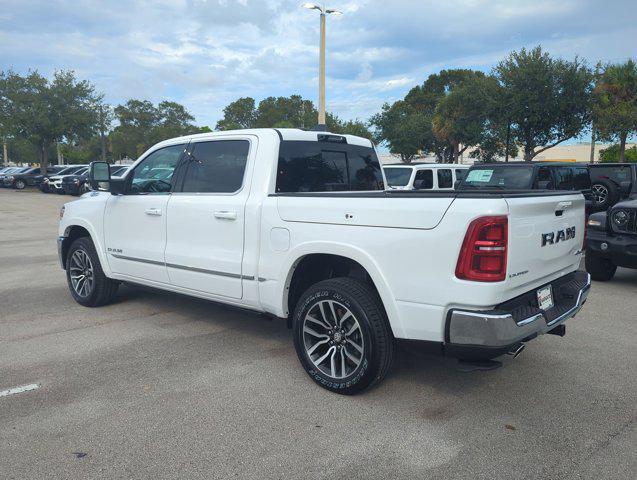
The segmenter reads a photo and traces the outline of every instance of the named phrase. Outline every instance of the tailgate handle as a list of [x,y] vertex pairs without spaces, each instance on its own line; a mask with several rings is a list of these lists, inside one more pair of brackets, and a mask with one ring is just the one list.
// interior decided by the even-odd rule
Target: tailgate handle
[[572,202],[559,202],[556,207],[555,214],[557,216],[562,216],[565,210],[572,206]]

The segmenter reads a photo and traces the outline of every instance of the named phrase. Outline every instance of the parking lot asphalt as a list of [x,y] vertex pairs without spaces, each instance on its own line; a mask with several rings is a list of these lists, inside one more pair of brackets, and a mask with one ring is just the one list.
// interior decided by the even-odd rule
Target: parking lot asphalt
[[504,359],[504,367],[490,372],[462,373],[453,361],[402,347],[387,381],[361,395],[346,398],[320,389],[307,377],[295,357],[291,334],[283,322],[183,296],[123,287],[115,304],[97,309],[84,308],[73,302],[57,259],[55,244],[59,206],[73,198],[0,189],[0,391],[29,384],[40,385],[37,389],[0,398],[0,479],[75,478],[316,478],[523,479],[550,478],[633,479],[637,474],[637,271],[620,269],[614,282],[594,284],[588,301],[579,316],[568,322],[566,337],[544,336],[529,343],[517,360]]

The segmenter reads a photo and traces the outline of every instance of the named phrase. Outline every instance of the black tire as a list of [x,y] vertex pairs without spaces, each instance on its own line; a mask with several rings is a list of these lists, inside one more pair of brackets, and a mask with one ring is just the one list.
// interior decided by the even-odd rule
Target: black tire
[[[92,240],[88,237],[81,237],[73,242],[68,252],[66,260],[66,270],[67,282],[70,291],[73,297],[79,304],[89,307],[96,307],[108,304],[114,300],[119,286],[119,282],[112,280],[105,276]],[[90,260],[92,271],[92,285],[90,290],[81,294],[77,292],[71,279],[72,271],[75,268],[72,263],[73,256],[77,252],[81,255],[86,254]]]
[[[335,278],[320,282],[310,287],[301,297],[296,305],[293,318],[294,340],[295,347],[299,360],[308,374],[317,384],[326,389],[341,394],[355,394],[381,381],[388,372],[394,357],[395,342],[383,306],[376,292],[367,284],[353,278]],[[357,366],[350,365],[351,371],[338,378],[324,373],[312,360],[306,344],[307,333],[304,333],[304,323],[308,314],[319,306],[320,302],[334,301],[337,309],[349,310],[360,328],[356,332],[357,340],[362,342],[363,349]],[[348,340],[343,340],[342,344],[332,347],[324,345],[327,349],[334,348],[332,357],[337,354],[337,348],[348,349]],[[341,326],[346,322],[343,315]],[[357,356],[357,351],[352,349],[352,353]],[[346,352],[338,351],[341,356]]]
[[619,199],[619,190],[617,186],[614,182],[606,180],[598,180],[592,183],[591,188],[593,198],[594,206],[597,211],[603,211],[608,209],[616,203]]
[[14,184],[14,188],[20,190],[24,189],[26,187],[26,183],[24,180],[20,179],[17,179]]
[[585,263],[586,271],[590,274],[592,279],[596,281],[608,281],[613,278],[617,270],[617,266],[607,259],[594,256],[588,253],[585,258]]
[[56,192],[57,194],[64,195],[66,193],[64,189],[60,188],[61,189],[57,189]]

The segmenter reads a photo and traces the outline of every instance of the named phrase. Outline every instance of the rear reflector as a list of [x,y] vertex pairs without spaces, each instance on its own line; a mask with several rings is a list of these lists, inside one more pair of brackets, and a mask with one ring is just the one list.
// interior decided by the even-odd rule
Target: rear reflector
[[508,233],[508,218],[504,216],[490,216],[479,218],[470,223],[460,253],[456,269],[456,277],[460,279],[484,282],[494,282],[503,281],[506,277]]

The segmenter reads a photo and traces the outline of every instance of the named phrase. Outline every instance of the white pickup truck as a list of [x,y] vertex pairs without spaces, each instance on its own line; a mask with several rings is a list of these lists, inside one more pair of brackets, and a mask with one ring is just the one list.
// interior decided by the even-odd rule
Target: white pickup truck
[[341,393],[354,393],[382,379],[391,365],[397,338],[421,341],[447,355],[475,362],[519,351],[527,341],[543,333],[564,334],[564,321],[578,313],[591,286],[588,274],[579,271],[584,231],[584,199],[579,192],[485,190],[465,191],[385,191],[382,172],[372,142],[359,137],[289,129],[256,129],[193,135],[161,142],[143,154],[122,179],[110,178],[108,164],[93,162],[89,179],[95,190],[62,208],[57,247],[72,296],[82,305],[96,307],[112,301],[121,282],[144,285],[271,314],[289,321],[299,360],[311,378],[323,387]]

